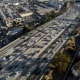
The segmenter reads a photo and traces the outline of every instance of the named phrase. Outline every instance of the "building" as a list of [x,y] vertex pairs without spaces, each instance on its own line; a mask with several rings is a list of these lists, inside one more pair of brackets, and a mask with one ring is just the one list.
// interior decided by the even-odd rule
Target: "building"
[[75,0],[76,2],[80,2],[80,0]]
[[[20,5],[15,5],[9,6],[11,5],[7,6],[0,6],[0,20],[2,24],[3,22],[4,26],[7,26],[8,28],[13,26],[13,22],[20,23],[26,19],[28,19],[26,18],[30,16],[34,13],[28,9],[28,8],[23,6],[19,4]],[[17,4],[16,2],[15,4]],[[14,7],[13,8],[13,6],[14,6]],[[18,8],[18,6],[19,6],[19,7]],[[15,7],[16,7],[16,8],[15,9]]]
[[55,0],[50,0],[48,3],[48,5],[52,6],[57,9],[61,9],[64,4],[65,3],[61,0],[61,1],[56,0],[54,1]]
[[79,61],[73,65],[72,70],[73,75],[77,78],[77,76],[80,80],[80,61]]
[[46,6],[45,8],[38,6],[37,7],[37,14],[38,12],[41,16],[45,16],[47,12],[49,15],[53,10],[54,12],[54,8]]
[[6,25],[4,26],[11,27],[13,22],[16,21],[17,22],[21,22],[22,20],[22,19],[19,14],[18,15],[14,8],[10,6],[11,7],[0,7],[0,18],[3,24],[4,22],[5,24]]
[[27,17],[32,15],[34,13],[28,9],[28,8],[24,6],[25,7],[19,7],[15,10],[17,11],[21,18],[27,18]]
[[23,28],[14,28],[10,30],[9,30],[6,35],[9,36],[13,36],[19,34],[23,31]]

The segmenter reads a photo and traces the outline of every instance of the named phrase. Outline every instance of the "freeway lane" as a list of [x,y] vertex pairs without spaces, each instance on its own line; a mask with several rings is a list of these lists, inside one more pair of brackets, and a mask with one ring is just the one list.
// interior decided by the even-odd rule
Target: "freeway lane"
[[[14,41],[6,46],[0,49],[0,54],[4,54],[11,48],[16,46],[20,43],[24,41],[23,39],[21,42],[21,38],[18,38],[18,39]],[[55,20],[54,19],[52,20],[44,24],[37,28],[38,29],[42,28],[46,28],[46,26],[48,26],[52,24]],[[35,34],[37,34],[37,31],[36,33],[34,29],[33,31],[32,31],[25,35],[26,37],[26,35],[33,36]],[[55,18],[56,19],[59,17],[61,16],[59,16]],[[66,13],[65,11],[64,15]],[[35,33],[34,34],[34,32],[35,32]],[[15,45],[15,43],[16,43],[16,44]],[[5,51],[5,52],[4,53],[4,51]]]
[[[6,70],[4,69],[6,68],[14,62],[15,61],[19,59],[20,58],[16,58],[21,55],[18,55],[18,56],[14,58],[14,59],[7,64],[7,66],[4,66],[6,67],[2,70]],[[18,52],[18,54],[19,54],[19,53]]]
[[[41,73],[37,75],[35,74],[31,74],[31,76],[26,80],[33,80],[31,79],[38,80],[39,80],[39,77],[41,80],[40,76],[41,76],[48,65],[48,64],[59,50],[60,50],[63,45],[67,42],[68,38],[65,40],[64,40],[61,42],[56,43],[56,46],[55,43],[54,43],[49,47],[51,48],[48,48],[46,52],[47,54],[45,57],[49,59],[49,62],[45,63],[42,61],[42,63],[39,63],[39,67],[41,70],[42,72]],[[52,50],[52,51],[48,53],[49,49]],[[52,45],[53,47],[55,45],[55,47],[51,49]],[[64,39],[65,39],[65,38],[64,37]],[[58,40],[59,40],[59,39],[58,38]],[[40,66],[41,66],[42,67],[40,67]]]
[[[7,68],[9,65],[11,65],[14,61],[18,60],[19,58],[17,59],[18,56],[8,63],[7,66],[5,66]],[[5,68],[3,70],[5,70]],[[18,53],[19,54],[19,53]],[[20,56],[20,55],[19,56]]]
[[[46,63],[43,62],[43,60],[40,64],[39,62],[39,68],[41,69],[41,73],[36,75],[34,72],[34,74],[30,74],[32,75],[26,80],[32,80],[32,79],[37,80],[39,80],[40,75],[42,75],[45,69],[49,62],[50,61],[51,61],[54,56],[55,56],[56,52],[58,52],[63,45],[65,44],[66,40],[62,42],[58,42],[60,43],[56,44],[55,48],[56,46],[57,47],[56,51],[55,53],[54,50],[56,48],[52,49],[52,52],[54,53],[46,53],[48,54],[44,56],[49,59],[49,61]],[[58,47],[57,48],[58,45],[59,44],[61,46]],[[27,79],[23,79],[25,80]],[[52,46],[53,46],[53,45],[52,44]],[[49,50],[49,49],[48,48],[48,50]],[[43,52],[43,54],[44,54],[44,53]]]
[[[57,34],[46,46],[46,47],[44,45],[43,50],[43,52],[41,48],[41,52],[40,53],[36,53],[37,55],[32,56],[32,59],[36,59],[41,55],[44,55],[41,53],[44,52],[45,48],[44,50],[44,46],[46,49],[48,46],[52,44],[52,42],[58,38],[65,30],[63,30]],[[33,66],[31,66],[28,70],[29,72],[29,69],[33,69],[31,71],[32,73],[34,69],[32,68]],[[28,51],[23,54],[28,54],[29,51],[30,53],[31,49],[28,50]],[[35,62],[36,64],[36,60],[34,60],[32,63],[32,65],[34,65]],[[26,77],[24,75],[24,80],[25,80]],[[20,77],[19,79],[22,79],[23,80],[23,76],[22,78]],[[40,44],[40,41],[39,42]],[[36,44],[37,44],[37,43],[36,42]],[[18,78],[17,78],[17,79],[18,79]]]
[[[40,36],[42,37],[38,36],[41,37],[36,40],[38,41],[42,38],[46,36],[44,35]],[[22,48],[21,46],[19,50],[22,50]],[[34,45],[36,43],[35,41]],[[33,45],[32,43],[31,47]],[[30,38],[29,41],[31,40]],[[31,38],[33,38],[32,36]],[[26,50],[28,50],[27,48]],[[41,33],[40,32],[40,34],[41,34]],[[36,37],[35,36],[35,38],[36,38]],[[28,41],[28,43],[29,43],[29,42]],[[27,45],[27,44],[26,43],[26,45]],[[24,52],[25,52],[25,51],[24,50]]]
[[[30,37],[38,33],[38,31],[34,31],[34,30],[30,32],[27,34],[22,36],[9,44],[4,47],[0,49],[0,56],[4,56],[2,55],[6,54],[6,51],[7,53],[9,49],[13,47],[13,48],[19,45],[20,45],[25,41]],[[30,36],[28,37],[27,35],[30,33]],[[24,38],[23,39],[23,37],[24,37]]]
[[[35,78],[32,78],[37,80],[35,75]],[[56,50],[57,48],[56,46],[55,50],[58,51]],[[60,45],[60,47],[61,47],[61,46]],[[58,47],[58,49],[59,49],[59,48]]]
[[[26,39],[21,39],[21,37],[19,38],[6,46],[0,49],[0,56],[1,56],[7,52],[8,52],[9,49],[23,43]],[[35,32],[34,30],[25,35],[26,37],[26,35],[30,37],[37,34],[39,31],[37,31],[39,28],[43,29],[44,28],[54,21],[54,20],[51,21],[43,25],[36,29],[36,30]],[[44,27],[44,25],[45,25],[45,26]],[[23,37],[23,36],[22,35],[22,37]]]
[[[65,44],[67,40],[65,40],[61,43],[57,43],[59,44],[57,45],[56,46],[53,50],[53,54],[55,51],[55,54],[53,56],[59,51],[61,47]],[[31,79],[38,80],[39,80],[40,77],[40,80],[41,80],[40,75],[31,74],[31,75],[27,80],[33,80]],[[47,64],[43,64],[39,66],[39,67],[43,65],[44,67],[41,67],[42,72],[45,68],[46,68]],[[52,57],[51,55],[50,59]],[[25,80],[26,80],[26,78],[24,79]],[[43,72],[41,73],[43,74]],[[60,46],[59,47],[59,45],[60,45]],[[48,55],[47,54],[47,56],[48,56]],[[44,65],[45,65],[46,66],[44,66]],[[42,75],[42,76],[43,76],[44,75]]]
[[14,41],[6,46],[0,49],[0,56],[5,55],[3,54],[7,54],[6,53],[10,48],[14,47],[24,41],[23,39],[18,38],[18,39]]
[[[35,30],[33,30],[28,33],[27,34],[22,36],[14,41],[10,43],[4,47],[0,49],[0,54],[4,54],[11,48],[16,46],[25,40],[26,39],[21,39],[21,37],[25,36],[29,36],[30,37],[38,33],[37,29],[42,28],[44,28],[49,25],[54,21],[54,19],[42,25]],[[4,53],[4,51],[5,51],[5,52]]]
[[[60,44],[58,44],[55,48],[58,46],[62,44],[63,45],[61,42]],[[26,78],[27,77],[22,78],[24,77],[21,78],[20,76],[20,78],[25,80]],[[39,57],[42,58],[44,56]],[[63,42],[65,42],[64,40]],[[60,46],[60,47],[61,47],[62,46]]]

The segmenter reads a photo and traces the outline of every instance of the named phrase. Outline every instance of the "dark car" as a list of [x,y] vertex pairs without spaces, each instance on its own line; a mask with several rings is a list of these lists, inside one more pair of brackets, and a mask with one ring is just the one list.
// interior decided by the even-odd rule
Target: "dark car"
[[7,80],[7,78],[6,77],[2,77],[1,79],[0,77],[0,80]]
[[6,55],[8,56],[4,57],[8,60],[10,59],[10,55]]
[[31,73],[34,74],[39,75],[41,73],[41,69],[38,67]]
[[41,59],[43,60],[43,62],[47,63],[49,59],[45,57],[46,58]]
[[2,68],[2,64],[0,64],[0,70],[2,70],[3,66]]
[[14,72],[9,75],[10,76],[15,76],[16,74],[16,72]]

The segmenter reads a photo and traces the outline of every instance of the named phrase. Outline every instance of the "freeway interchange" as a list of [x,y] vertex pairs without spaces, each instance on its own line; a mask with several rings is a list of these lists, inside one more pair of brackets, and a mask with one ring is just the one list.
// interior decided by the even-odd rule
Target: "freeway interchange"
[[[71,33],[76,29],[76,25],[78,24],[78,20],[77,22],[76,17],[78,17],[80,13],[79,10],[77,10],[80,8],[79,4],[77,3],[75,3],[71,8],[61,15],[57,17],[53,20],[39,27],[34,30],[33,30],[27,34],[24,35],[15,41],[11,43],[4,47],[5,48],[0,49],[0,80],[5,80],[3,79],[8,80],[41,80],[41,78],[46,68],[50,62],[51,60],[54,56],[64,45],[67,41],[69,38]],[[75,7],[76,5],[76,9]],[[78,9],[77,8],[78,6]]]

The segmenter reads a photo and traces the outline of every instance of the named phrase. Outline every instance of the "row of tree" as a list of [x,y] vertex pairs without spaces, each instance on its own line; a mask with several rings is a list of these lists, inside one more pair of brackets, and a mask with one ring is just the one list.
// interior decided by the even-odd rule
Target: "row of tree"
[[[61,74],[61,75],[65,73],[70,63],[71,63],[72,57],[74,54],[76,50],[75,40],[76,39],[72,36],[68,41],[63,50],[57,53],[56,54],[51,63],[49,66],[48,71],[47,69],[47,73],[45,73],[45,77],[44,75],[43,80],[50,80],[48,79],[53,80],[54,77],[52,76],[56,73],[54,72],[57,71],[57,73]],[[51,72],[52,70],[52,74]],[[67,51],[67,52],[66,53],[66,51]]]
[[69,57],[66,53],[63,52],[63,53],[58,52],[58,54],[57,52],[54,58],[49,66],[49,67],[43,78],[43,80],[53,80],[54,77],[52,76],[56,73],[53,72],[56,71],[60,74],[65,73],[67,69],[69,64],[71,61],[70,55]]

